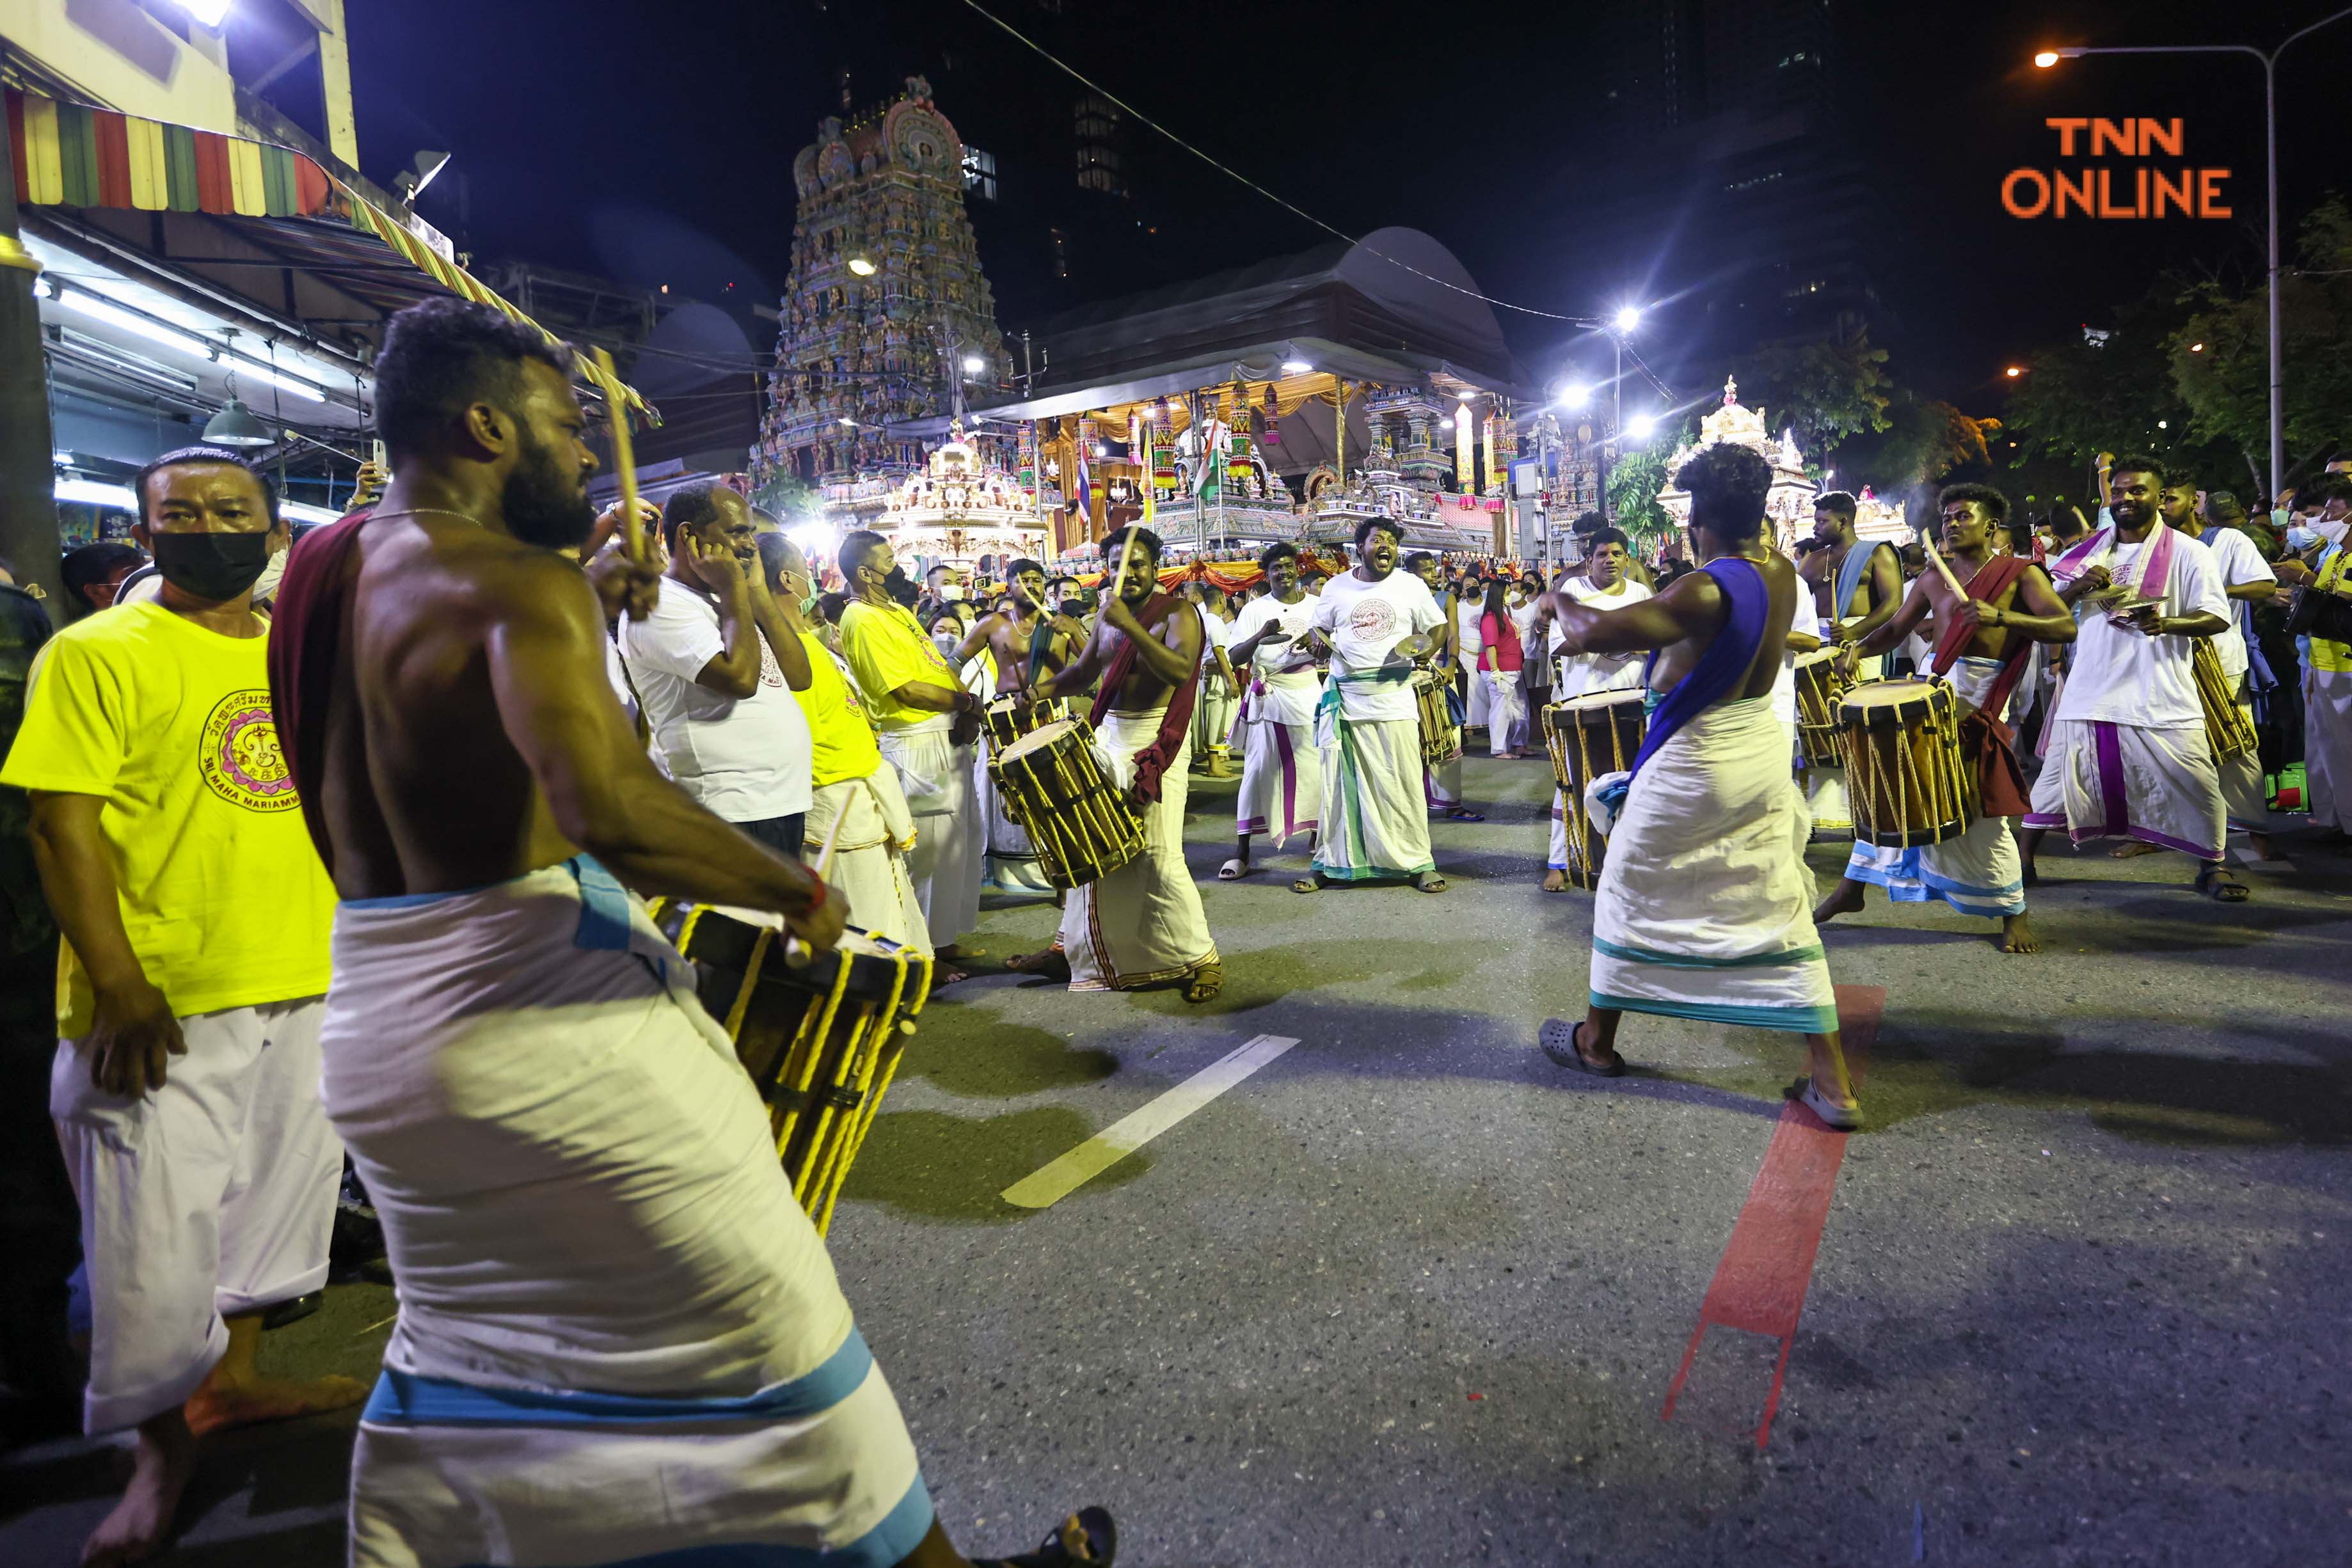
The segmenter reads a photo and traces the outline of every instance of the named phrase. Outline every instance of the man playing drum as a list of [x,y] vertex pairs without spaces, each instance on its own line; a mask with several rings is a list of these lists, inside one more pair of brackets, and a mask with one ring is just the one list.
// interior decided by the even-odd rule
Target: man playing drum
[[1220,880],[1234,880],[1251,872],[1250,842],[1254,833],[1265,832],[1276,849],[1318,831],[1322,800],[1319,762],[1314,752],[1314,715],[1322,686],[1307,653],[1295,645],[1310,624],[1317,601],[1302,590],[1297,549],[1278,542],[1261,552],[1260,562],[1269,591],[1247,603],[1234,622],[1229,657],[1235,669],[1250,671],[1242,703],[1244,768],[1236,800],[1236,853],[1218,870]]
[[1849,660],[1893,647],[1932,618],[1938,631],[1932,669],[1952,681],[1959,712],[1962,764],[1978,780],[1979,810],[1961,837],[1905,849],[1856,842],[1841,884],[1813,911],[1816,924],[1864,908],[1865,883],[1881,885],[1895,903],[1922,903],[1938,896],[1960,913],[2000,919],[2000,950],[2008,954],[2037,951],[2028,919],[2022,872],[2009,822],[2029,805],[2007,720],[2011,698],[2035,642],[2067,643],[2076,636],[2074,620],[2040,568],[2017,556],[1993,553],[1993,541],[2007,518],[2007,498],[1991,486],[1966,484],[1946,487],[1939,497],[1945,559],[1966,594],[1958,600],[1941,572],[1930,569],[1914,581],[1900,612],[1845,653]]
[[[589,536],[587,419],[571,387],[569,357],[536,329],[481,305],[437,298],[394,317],[375,371],[379,423],[397,475],[378,507],[308,538],[289,568],[270,639],[272,703],[311,838],[340,893],[323,1030],[321,1096],[384,1219],[401,1311],[353,1451],[349,1554],[356,1565],[807,1557],[950,1568],[962,1562],[936,1521],[905,1423],[776,1155],[768,1116],[725,1035],[696,1001],[693,971],[656,931],[630,890],[780,913],[799,940],[824,948],[841,934],[840,902],[802,864],[723,821],[656,772],[603,676],[607,616],[651,610],[656,572],[615,551],[583,572],[566,553]],[[1098,1561],[1113,1544],[1107,1518],[1088,1510],[1082,1542],[1041,1562]]]
[[1150,531],[1129,526],[1107,536],[1102,549],[1112,568],[1095,632],[1072,664],[1028,688],[1028,699],[1041,703],[1100,686],[1092,715],[1097,755],[1143,821],[1144,852],[1117,869],[1070,892],[1053,947],[1007,960],[1016,971],[1067,976],[1072,990],[1131,989],[1181,979],[1187,1002],[1209,1001],[1223,987],[1222,964],[1183,852],[1183,816],[1188,789],[1191,725],[1205,633],[1192,604],[1159,588],[1160,539]]
[[[995,695],[1009,695],[1048,674],[1058,673],[1086,641],[1084,629],[1049,606],[1044,568],[1033,559],[1015,559],[1007,569],[1009,608],[982,618],[964,638],[954,657],[960,666],[986,649],[996,670]],[[986,768],[996,743],[993,735],[982,734],[974,784],[985,822],[985,879],[1006,892],[1050,892],[1028,834],[1008,817]]]
[[1717,443],[1683,465],[1674,482],[1691,496],[1691,539],[1702,565],[1647,601],[1616,611],[1565,606],[1559,615],[1571,653],[1652,652],[1649,687],[1662,695],[1630,776],[1601,780],[1591,793],[1607,805],[1612,781],[1622,785],[1595,903],[1588,1017],[1573,1028],[1553,1019],[1540,1032],[1545,1052],[1561,1065],[1611,1077],[1626,1070],[1612,1043],[1625,1010],[1801,1032],[1808,1036],[1810,1072],[1791,1092],[1829,1125],[1851,1129],[1859,1120],[1841,1052],[1833,988],[1811,917],[1812,882],[1801,858],[1808,830],[1803,800],[1790,776],[1787,735],[1771,702],[1800,580],[1761,534],[1772,468],[1758,452]]
[[2118,458],[2111,473],[2113,525],[2094,531],[2053,563],[2053,577],[2078,619],[2079,635],[2052,723],[2043,769],[2035,780],[2021,846],[2028,885],[2034,882],[2034,851],[2046,830],[2064,827],[2075,841],[2121,836],[2193,855],[2200,862],[2196,887],[2220,903],[2244,903],[2249,891],[2224,862],[2224,808],[2221,781],[2192,667],[2193,640],[2219,635],[2229,626],[2230,603],[2210,550],[2198,539],[2165,526],[2157,507],[2167,473],[2156,457]]
[[1291,884],[1300,894],[1313,893],[1331,882],[1410,881],[1423,893],[1442,893],[1447,884],[1432,860],[1421,728],[1412,683],[1423,661],[1450,643],[1449,624],[1423,578],[1397,569],[1401,529],[1386,518],[1360,522],[1355,533],[1356,568],[1329,580],[1315,601],[1309,651],[1330,661],[1329,677],[1315,715],[1326,811],[1309,876]]
[[[1565,634],[1558,621],[1561,605],[1579,604],[1600,610],[1622,609],[1654,597],[1652,590],[1630,576],[1630,541],[1621,530],[1605,527],[1591,534],[1581,575],[1565,577],[1558,589],[1539,596],[1532,626],[1532,644],[1548,648],[1548,657],[1557,657],[1559,674],[1552,692],[1555,703],[1598,692],[1639,689],[1643,683],[1643,660],[1635,653],[1587,653],[1560,656]],[[1557,786],[1551,810],[1549,856],[1541,890],[1553,894],[1568,890],[1572,850],[1566,812],[1578,808]]]
[[[1416,551],[1403,558],[1403,569],[1423,580],[1445,620],[1445,641],[1432,661],[1431,674],[1437,682],[1450,689],[1464,663],[1462,622],[1467,613],[1472,639],[1475,640],[1477,622],[1475,606],[1465,605],[1458,591],[1447,587],[1440,561],[1429,552]],[[1485,821],[1484,814],[1472,810],[1464,802],[1462,758],[1458,747],[1448,759],[1434,763],[1424,761],[1424,786],[1428,805],[1450,819],[1472,822]],[[1486,721],[1483,707],[1474,713],[1465,699],[1464,727]],[[1473,647],[1466,656],[1475,661],[1478,651]],[[1475,580],[1474,574],[1465,573],[1465,580]]]
[[[1856,532],[1857,501],[1850,493],[1833,492],[1820,497],[1814,506],[1814,540],[1818,548],[1801,559],[1797,570],[1814,593],[1823,643],[1852,645],[1874,632],[1895,615],[1905,595],[1898,555],[1887,541],[1860,541]],[[1850,837],[1854,828],[1843,767],[1816,760],[1809,766],[1807,788],[1813,832],[1831,837]],[[1883,654],[1858,660],[1852,679],[1874,681],[1883,675]]]

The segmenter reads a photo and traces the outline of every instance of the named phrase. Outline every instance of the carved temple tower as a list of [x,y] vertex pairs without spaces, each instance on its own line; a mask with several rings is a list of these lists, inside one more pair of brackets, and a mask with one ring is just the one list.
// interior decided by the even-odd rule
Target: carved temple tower
[[[950,412],[959,380],[993,386],[1010,377],[1009,356],[964,206],[961,144],[952,126],[931,102],[929,82],[915,76],[894,102],[852,121],[826,118],[793,163],[799,203],[778,348],[759,443],[751,455],[754,485],[792,475],[824,488],[833,507],[878,511],[889,485],[922,466],[922,444],[896,426]],[[968,374],[962,361],[977,357],[983,368]]]

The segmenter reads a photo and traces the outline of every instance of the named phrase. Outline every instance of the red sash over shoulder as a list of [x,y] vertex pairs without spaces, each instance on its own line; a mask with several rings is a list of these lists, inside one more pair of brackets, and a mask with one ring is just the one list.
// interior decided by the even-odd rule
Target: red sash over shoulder
[[[1983,704],[1962,721],[1958,738],[1963,755],[1975,767],[1980,788],[1982,815],[1996,817],[2022,816],[2029,809],[2029,794],[2013,750],[2013,731],[2000,717],[2032,652],[2031,642],[2015,637]],[[1971,599],[1992,603],[2033,563],[2016,556],[1993,556],[1965,586]],[[1975,629],[1957,622],[1948,625],[1938,638],[1932,666],[1936,674],[1944,676],[1957,662]]]
[[[1152,745],[1136,755],[1136,787],[1153,802],[1160,800],[1161,778],[1188,738],[1200,675],[1197,669],[1171,690],[1162,723]],[[1098,730],[1139,659],[1139,651],[1132,640],[1124,640],[1109,662],[1090,715],[1090,723]],[[1156,612],[1177,601],[1165,592],[1156,592],[1139,611],[1137,620],[1148,622]]]
[[268,639],[268,660],[273,716],[283,753],[295,782],[306,824],[317,851],[331,875],[334,868],[322,806],[327,710],[348,627],[348,591],[353,547],[370,512],[361,512],[306,535],[291,554],[277,594]]

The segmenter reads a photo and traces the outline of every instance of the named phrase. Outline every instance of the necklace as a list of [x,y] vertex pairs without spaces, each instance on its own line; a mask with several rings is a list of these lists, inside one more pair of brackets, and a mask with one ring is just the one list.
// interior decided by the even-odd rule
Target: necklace
[[391,511],[376,510],[370,513],[370,517],[380,517],[404,516],[437,515],[457,517],[469,523],[478,528],[484,527],[479,520],[467,514],[446,508],[423,507],[395,509]]

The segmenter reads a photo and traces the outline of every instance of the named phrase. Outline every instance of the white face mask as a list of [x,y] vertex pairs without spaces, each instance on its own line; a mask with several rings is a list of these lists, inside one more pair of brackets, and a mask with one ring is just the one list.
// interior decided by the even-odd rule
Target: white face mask
[[2352,526],[2352,518],[2343,518],[2332,519],[2321,518],[2315,522],[2314,527],[2316,532],[2330,544],[2342,545],[2346,540],[2348,526]]
[[965,598],[965,591],[961,585],[951,581],[942,583],[937,596],[940,602],[961,602]]

